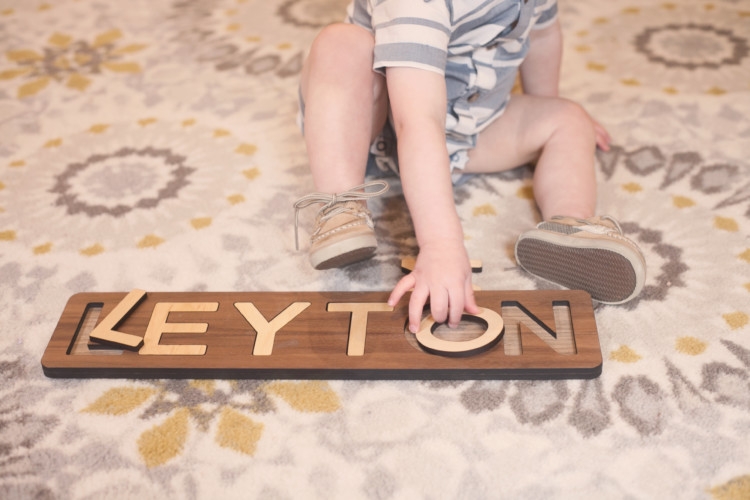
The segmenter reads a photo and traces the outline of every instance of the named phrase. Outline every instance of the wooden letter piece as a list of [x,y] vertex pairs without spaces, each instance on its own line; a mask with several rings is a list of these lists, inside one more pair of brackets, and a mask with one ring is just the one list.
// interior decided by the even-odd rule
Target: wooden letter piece
[[208,327],[208,323],[166,323],[170,312],[216,312],[219,306],[219,302],[205,302],[203,303],[156,303],[144,337],[144,346],[139,350],[139,355],[204,355],[206,351],[206,345],[163,345],[159,343],[163,333],[205,333]]
[[116,331],[114,330],[131,311],[139,303],[147,296],[145,290],[135,289],[126,295],[104,319],[93,329],[89,335],[90,339],[97,342],[118,347],[129,350],[136,351],[142,346],[144,341],[141,337]]
[[[386,305],[390,292],[151,292],[143,299],[144,291],[76,294],[68,301],[41,360],[45,375],[52,377],[271,379],[340,379],[419,380],[544,379],[593,378],[600,375],[603,361],[591,298],[586,292],[570,290],[518,291],[520,290],[476,291],[476,299],[481,308],[479,315],[465,315],[457,329],[436,323],[432,317],[422,322],[418,336],[406,331],[409,312],[406,299],[392,309]],[[100,331],[130,334],[144,343],[140,350],[89,350],[85,342],[100,321]]]
[[276,333],[297,316],[312,304],[309,302],[294,302],[275,317],[269,323],[252,302],[237,302],[234,305],[257,333],[252,355],[270,356],[272,353]]
[[364,356],[368,312],[391,312],[395,309],[386,303],[329,303],[327,306],[327,311],[334,312],[352,312],[351,317],[348,341],[347,352],[347,356]]
[[465,341],[450,341],[439,339],[433,334],[434,330],[438,325],[431,314],[422,320],[419,330],[416,335],[417,341],[424,350],[433,354],[458,357],[471,356],[482,352],[494,346],[502,337],[504,323],[502,317],[495,311],[483,307],[477,315],[464,315],[464,317],[477,317],[487,322],[487,329],[482,335],[474,339]]

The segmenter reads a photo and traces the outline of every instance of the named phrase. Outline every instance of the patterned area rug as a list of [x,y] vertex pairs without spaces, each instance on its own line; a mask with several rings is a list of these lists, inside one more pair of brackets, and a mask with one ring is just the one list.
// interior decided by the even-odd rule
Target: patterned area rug
[[[604,358],[603,375],[591,381],[406,382],[191,380],[69,380],[44,378],[39,360],[68,297],[80,291],[216,291],[389,290],[400,277],[399,259],[416,253],[416,243],[396,178],[389,194],[372,205],[382,243],[377,259],[342,270],[315,272],[304,254],[294,252],[292,201],[312,190],[303,142],[295,124],[297,83],[304,53],[319,28],[342,18],[346,0],[0,0],[0,373],[0,498],[379,498],[750,498],[750,38],[749,0],[612,1],[562,0],[561,17],[566,37],[563,94],[584,104],[613,134],[614,149],[599,156],[600,211],[619,217],[627,234],[645,248],[649,278],[642,297],[625,306],[602,306],[595,309]],[[470,256],[485,263],[475,282],[482,289],[530,290],[549,287],[517,269],[511,251],[516,235],[537,221],[528,168],[472,179],[455,189]]]

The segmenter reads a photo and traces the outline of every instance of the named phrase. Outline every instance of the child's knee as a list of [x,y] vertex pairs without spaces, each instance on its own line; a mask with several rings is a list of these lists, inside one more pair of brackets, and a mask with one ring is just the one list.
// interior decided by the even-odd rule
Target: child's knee
[[561,98],[557,100],[554,116],[556,129],[566,133],[574,133],[578,135],[582,138],[588,138],[591,142],[595,142],[595,133],[594,122],[588,113],[582,106],[575,102]]
[[334,61],[340,66],[352,63],[365,63],[371,68],[374,45],[374,38],[370,32],[356,25],[341,23],[334,23],[323,28],[312,43],[309,56],[310,60],[323,60]]

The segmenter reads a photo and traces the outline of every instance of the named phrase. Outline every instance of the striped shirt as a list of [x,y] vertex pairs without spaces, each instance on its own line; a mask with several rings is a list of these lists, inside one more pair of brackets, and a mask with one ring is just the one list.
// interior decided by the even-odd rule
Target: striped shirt
[[445,77],[448,101],[448,111],[446,121],[446,135],[453,166],[463,167],[466,160],[452,157],[475,146],[477,134],[501,114],[508,101],[520,65],[528,51],[530,30],[551,25],[557,17],[557,0],[353,0],[348,9],[347,22],[362,26],[373,33],[375,42],[373,70],[384,73],[386,67],[412,67],[437,72]]

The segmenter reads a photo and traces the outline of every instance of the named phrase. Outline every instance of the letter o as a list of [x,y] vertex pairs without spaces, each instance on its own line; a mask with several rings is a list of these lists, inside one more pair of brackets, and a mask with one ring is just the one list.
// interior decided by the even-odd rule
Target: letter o
[[473,315],[466,314],[462,317],[476,317],[485,321],[488,325],[486,331],[477,338],[465,341],[449,341],[440,339],[434,336],[434,331],[439,325],[431,315],[422,320],[419,330],[416,335],[416,340],[423,349],[429,353],[454,357],[463,357],[472,356],[483,352],[493,347],[502,337],[504,325],[502,317],[495,311],[485,308],[481,308],[480,313]]

